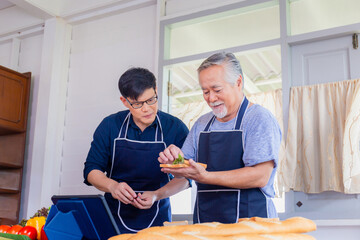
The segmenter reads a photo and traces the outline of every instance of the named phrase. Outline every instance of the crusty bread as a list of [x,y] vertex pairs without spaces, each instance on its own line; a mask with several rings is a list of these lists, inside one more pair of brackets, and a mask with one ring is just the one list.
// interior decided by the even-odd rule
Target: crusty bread
[[[139,233],[130,237],[128,240],[315,240],[315,238],[309,235],[302,234],[296,233],[288,233],[266,234],[240,234],[229,236],[215,235],[209,236],[211,235],[204,235],[192,233],[186,233],[172,234],[166,235],[168,234],[154,233]],[[113,240],[112,238],[108,240]],[[115,239],[118,240],[120,239]]]
[[281,221],[276,218],[269,219],[265,218],[254,217],[252,218],[240,218],[238,223],[228,224],[223,224],[218,222],[214,222],[188,225],[179,225],[156,227],[144,229],[133,235],[129,234],[129,238],[118,238],[114,237],[108,240],[123,240],[127,239],[132,240],[209,240],[315,240],[312,236],[301,234],[303,233],[316,230],[316,225],[312,220],[301,217],[294,217]]
[[[182,164],[160,164],[160,167],[163,168],[180,168],[189,167],[190,165],[189,161],[188,160],[184,160],[184,163]],[[196,163],[201,165],[202,166],[206,169],[207,168],[207,164],[201,163],[196,162]]]
[[274,219],[270,221],[265,219],[259,218],[252,218],[248,220],[244,220],[237,223],[229,224],[222,224],[217,222],[205,223],[189,225],[175,226],[159,227],[154,227],[141,230],[140,232],[154,232],[164,234],[172,234],[185,232],[189,232],[200,233],[203,235],[233,235],[247,233],[255,233],[259,234],[274,233],[302,233],[316,230],[316,226],[313,221],[305,218],[299,217],[294,217],[282,221]]

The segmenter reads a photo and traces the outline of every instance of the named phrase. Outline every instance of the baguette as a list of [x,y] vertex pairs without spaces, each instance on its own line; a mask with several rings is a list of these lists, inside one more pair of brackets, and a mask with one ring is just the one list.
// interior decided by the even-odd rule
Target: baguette
[[[189,167],[190,165],[189,161],[188,160],[184,160],[184,163],[182,164],[160,164],[160,167],[163,168],[180,168]],[[207,168],[207,164],[203,164],[203,163],[196,162],[196,163],[201,165],[202,166],[206,169]]]
[[315,240],[315,238],[309,235],[301,234],[303,233],[316,230],[316,225],[312,220],[301,217],[294,217],[281,221],[277,218],[267,218],[254,217],[250,218],[242,218],[238,220],[238,223],[228,224],[224,224],[217,222],[215,222],[187,225],[157,226],[141,230],[136,234],[123,234],[111,238],[108,240]]
[[196,224],[190,225],[175,226],[159,227],[153,227],[141,230],[139,233],[148,233],[155,232],[161,234],[180,234],[184,232],[191,233],[201,233],[202,236],[209,235],[222,235],[227,236],[248,233],[266,234],[273,233],[302,233],[316,230],[316,225],[312,220],[300,217],[295,217],[282,221],[274,219],[272,221],[262,220],[259,218],[251,218],[250,220],[246,220],[231,224],[222,224],[217,222]]
[[[239,234],[230,236],[214,235],[203,235],[200,233],[196,234],[194,233],[190,233],[170,234],[168,235],[154,232],[152,233],[139,233],[130,237],[128,240],[315,240],[315,238],[309,235],[302,234],[296,233],[286,233],[264,234],[255,234],[257,233],[249,234]],[[118,238],[114,240],[119,240]]]

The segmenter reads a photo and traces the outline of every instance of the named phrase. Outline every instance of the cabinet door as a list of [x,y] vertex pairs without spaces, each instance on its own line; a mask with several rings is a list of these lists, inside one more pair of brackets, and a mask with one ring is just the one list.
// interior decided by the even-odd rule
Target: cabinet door
[[18,133],[16,134],[11,134],[0,136],[0,169],[1,171],[1,167],[10,168],[22,168],[24,163],[25,146],[26,138],[26,134],[24,133]]
[[1,224],[4,224],[13,225],[18,223],[18,219],[20,203],[21,196],[20,193],[16,193],[18,194],[1,194],[0,197],[0,204],[1,202],[0,209],[0,216]]
[[22,132],[26,130],[27,118],[26,116],[27,114],[29,95],[30,85],[30,74],[21,74],[7,68],[0,66],[0,135],[15,132]]

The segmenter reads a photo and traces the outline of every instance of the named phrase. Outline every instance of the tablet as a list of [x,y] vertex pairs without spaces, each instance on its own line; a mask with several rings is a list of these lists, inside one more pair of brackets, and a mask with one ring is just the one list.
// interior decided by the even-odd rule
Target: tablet
[[108,205],[103,195],[54,195],[51,199],[54,204],[60,212],[67,213],[72,211],[81,231],[84,236],[84,239],[91,240],[98,240],[107,239],[113,236],[121,234],[114,219],[111,213]]

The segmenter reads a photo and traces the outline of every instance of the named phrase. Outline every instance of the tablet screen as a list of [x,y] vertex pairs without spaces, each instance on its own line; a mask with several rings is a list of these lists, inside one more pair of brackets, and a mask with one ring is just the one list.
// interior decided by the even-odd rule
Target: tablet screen
[[104,196],[100,195],[54,195],[52,198],[53,203],[55,204],[59,211],[65,213],[73,211],[77,222],[85,239],[92,240],[94,239],[97,240],[107,239],[113,236],[121,234],[111,213]]

